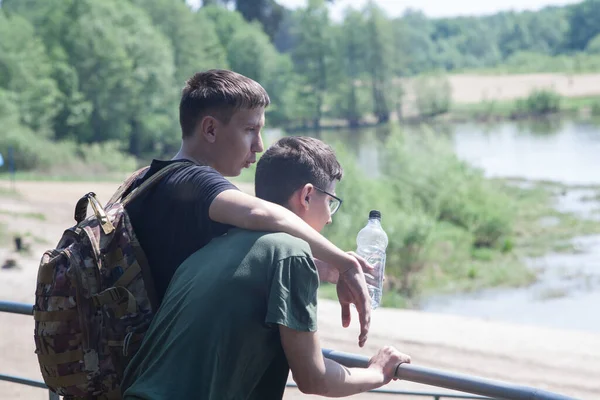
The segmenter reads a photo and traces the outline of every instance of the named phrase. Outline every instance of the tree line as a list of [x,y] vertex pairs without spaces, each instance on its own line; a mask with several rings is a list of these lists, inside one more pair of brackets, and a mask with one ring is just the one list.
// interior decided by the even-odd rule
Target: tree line
[[[324,119],[342,120],[355,127],[367,117],[383,123],[402,110],[403,90],[398,78],[439,71],[448,72],[490,67],[530,54],[557,56],[600,53],[600,0],[588,0],[566,7],[549,7],[537,12],[503,12],[491,16],[432,19],[412,9],[397,18],[390,18],[372,1],[362,9],[348,9],[342,22],[333,23],[324,0],[310,0],[305,8],[288,10],[274,0],[205,0],[199,10],[192,10],[184,0],[1,0],[0,5],[0,130],[25,133],[44,140],[83,143],[119,142],[122,149],[137,156],[172,152],[178,145],[177,107],[179,92],[187,78],[197,71],[212,68],[229,68],[259,81],[273,98],[268,113],[268,125],[319,128]],[[436,94],[436,88],[423,83],[421,91]]]

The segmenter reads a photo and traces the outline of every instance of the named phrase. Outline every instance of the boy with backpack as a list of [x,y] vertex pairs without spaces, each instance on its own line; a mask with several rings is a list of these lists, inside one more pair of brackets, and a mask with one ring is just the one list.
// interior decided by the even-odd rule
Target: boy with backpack
[[[148,169],[139,171],[127,180],[104,207],[97,200],[93,192],[83,196],[75,207],[76,226],[66,230],[57,246],[43,254],[38,273],[34,311],[36,352],[44,380],[51,389],[63,396],[106,399],[119,398],[123,371],[142,340],[174,273],[182,261],[214,239],[234,227],[257,231],[285,232],[307,242],[313,255],[318,259],[317,268],[337,280],[339,301],[342,307],[342,325],[348,327],[350,320],[350,304],[356,304],[361,326],[359,346],[365,345],[370,322],[370,303],[363,272],[370,267],[363,258],[340,250],[294,213],[279,205],[243,193],[223,177],[237,175],[256,160],[256,154],[264,151],[260,132],[264,124],[264,112],[270,101],[266,92],[257,82],[229,70],[212,70],[196,74],[186,82],[180,103],[181,149],[171,161],[154,160]],[[92,206],[93,216],[86,217],[88,204]]]

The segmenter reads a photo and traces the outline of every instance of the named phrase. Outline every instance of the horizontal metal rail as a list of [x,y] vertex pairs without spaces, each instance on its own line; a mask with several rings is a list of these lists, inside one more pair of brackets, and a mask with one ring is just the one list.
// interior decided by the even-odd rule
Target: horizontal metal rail
[[32,316],[33,314],[33,305],[26,304],[20,303],[8,302],[0,301],[0,312],[4,312]]
[[[575,400],[574,398],[526,386],[519,385],[462,374],[430,368],[422,367],[410,364],[402,364],[398,367],[396,378],[404,380],[479,395],[473,396],[455,394],[416,392],[401,391],[392,389],[382,388],[372,391],[384,394],[390,394],[432,397],[436,400],[444,398],[465,399],[531,400]],[[364,356],[327,349],[323,349],[323,355],[327,358],[334,360],[347,367],[355,367],[364,368],[368,366],[369,358]],[[0,312],[3,312],[33,316],[33,306],[28,304],[0,301]],[[42,388],[48,388],[43,382],[0,374],[0,381],[7,381]],[[57,395],[50,391],[49,396],[50,400],[60,399]],[[295,383],[288,383],[288,386],[295,386]]]
[[0,381],[6,381],[24,385],[44,389],[48,389],[48,395],[49,400],[60,400],[59,395],[55,393],[50,390],[48,388],[44,382],[13,376],[8,375],[0,374]]
[[[435,400],[446,399],[479,400],[497,400],[488,397],[476,396],[475,395],[461,394],[426,392],[422,392],[404,391],[395,389],[377,388],[379,389],[370,390],[369,393],[391,394],[396,395],[402,395],[414,397],[431,397]],[[294,382],[288,382],[286,386],[289,387],[297,388],[297,384]]]
[[[460,391],[503,400],[575,400],[574,398],[534,388],[462,374],[422,367],[410,364],[401,364],[397,370],[396,377],[403,380]],[[368,357],[326,349],[323,350],[324,356],[348,367],[367,367],[369,362]]]

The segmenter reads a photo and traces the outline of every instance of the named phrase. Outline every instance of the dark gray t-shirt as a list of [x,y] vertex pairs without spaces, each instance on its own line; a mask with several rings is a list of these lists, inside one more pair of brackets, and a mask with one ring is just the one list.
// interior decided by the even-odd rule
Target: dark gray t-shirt
[[209,216],[209,208],[216,196],[225,190],[237,188],[214,169],[185,160],[164,161],[154,160],[149,170],[133,187],[138,186],[155,173],[172,163],[180,163],[180,167],[170,172],[153,187],[126,206],[134,231],[147,258],[158,300],[160,302],[175,271],[180,264],[193,253],[208,243],[212,239],[225,233],[231,227],[211,220]]

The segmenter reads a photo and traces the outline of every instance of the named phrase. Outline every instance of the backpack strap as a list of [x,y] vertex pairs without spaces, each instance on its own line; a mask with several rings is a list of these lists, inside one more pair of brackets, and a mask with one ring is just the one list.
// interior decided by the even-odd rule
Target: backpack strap
[[[86,218],[88,205],[91,204],[94,211],[101,224],[105,234],[111,233],[114,229],[107,217],[104,209],[98,201],[94,192],[89,192],[78,200],[75,208],[74,217],[77,224],[81,223]],[[150,167],[144,167],[133,173],[124,183],[120,185],[107,204],[112,204],[120,199],[123,194],[141,174],[147,171]]]
[[131,175],[121,184],[117,190],[110,199],[107,204],[108,205],[113,204],[117,202],[121,199],[123,195],[139,177],[146,173],[150,169],[149,165],[136,171]]
[[100,224],[105,234],[109,234],[113,232],[115,228],[109,219],[104,209],[96,198],[96,194],[92,192],[89,192],[78,200],[75,209],[75,213],[74,217],[78,225],[82,221],[86,218],[88,204],[91,204],[95,215],[99,221]]
[[[181,163],[172,163],[159,171],[153,175],[138,187],[134,189],[124,198],[122,198],[124,193],[134,184],[135,180],[148,171],[149,167],[142,168],[133,173],[117,190],[113,195],[107,204],[107,206],[116,202],[121,201],[122,205],[124,206],[144,191],[148,189],[155,184],[169,172],[179,167]],[[105,210],[97,199],[95,193],[89,192],[78,200],[75,208],[74,217],[77,224],[81,223],[86,218],[88,205],[91,204],[94,212],[100,223],[104,233],[108,235],[114,231],[114,227],[106,214]]]
[[[125,206],[129,203],[135,198],[141,195],[145,191],[149,189],[157,183],[165,176],[170,172],[180,167],[183,162],[175,162],[177,163],[172,163],[158,171],[150,177],[139,186],[130,191],[123,199],[122,197],[123,193],[127,190],[122,191],[117,201],[120,201],[123,206]],[[184,163],[192,163],[187,161]],[[128,187],[134,182],[132,181]],[[141,171],[137,171],[136,174],[140,172]]]

